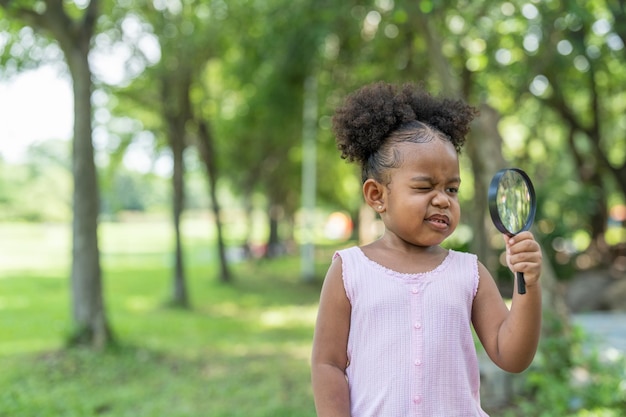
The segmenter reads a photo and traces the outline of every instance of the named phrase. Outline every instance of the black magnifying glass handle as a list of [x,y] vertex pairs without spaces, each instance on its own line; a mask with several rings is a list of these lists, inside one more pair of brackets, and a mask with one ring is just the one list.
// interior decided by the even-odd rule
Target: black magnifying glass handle
[[516,274],[517,286],[519,295],[520,294],[525,294],[526,292],[526,286],[524,276],[525,275],[521,272],[517,272]]

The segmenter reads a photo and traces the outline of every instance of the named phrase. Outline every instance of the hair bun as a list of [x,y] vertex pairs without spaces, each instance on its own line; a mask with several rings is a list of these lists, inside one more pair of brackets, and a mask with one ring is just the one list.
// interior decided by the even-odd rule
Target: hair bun
[[405,84],[400,87],[384,82],[377,82],[363,87],[348,96],[342,106],[336,110],[333,120],[333,130],[335,134],[337,145],[342,157],[350,161],[358,161],[363,164],[380,148],[390,134],[406,123],[416,120],[429,125],[441,131],[453,144],[458,151],[463,144],[471,121],[477,113],[474,108],[459,100],[442,99],[433,97],[420,86],[413,84]]

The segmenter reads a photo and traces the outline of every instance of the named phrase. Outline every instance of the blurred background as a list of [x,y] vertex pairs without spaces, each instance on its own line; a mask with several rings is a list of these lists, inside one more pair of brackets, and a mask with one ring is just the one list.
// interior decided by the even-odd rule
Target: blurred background
[[358,168],[340,159],[330,127],[333,111],[350,92],[372,81],[423,83],[433,94],[465,99],[480,110],[462,154],[462,224],[445,245],[476,253],[497,278],[503,295],[509,299],[513,290],[511,273],[501,263],[502,240],[488,218],[487,187],[495,171],[512,165],[526,170],[536,186],[538,209],[533,231],[544,251],[544,335],[533,367],[516,377],[496,371],[482,360],[483,404],[495,416],[626,416],[626,114],[626,3],[621,0],[444,1],[210,0],[108,1],[0,0],[0,367],[0,416],[314,416],[308,363],[319,290],[334,249],[374,240],[382,230],[372,211],[362,205]]

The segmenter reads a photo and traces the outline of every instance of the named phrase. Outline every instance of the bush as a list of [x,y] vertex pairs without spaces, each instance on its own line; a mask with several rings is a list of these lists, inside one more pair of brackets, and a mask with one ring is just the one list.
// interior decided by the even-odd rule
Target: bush
[[614,349],[600,350],[588,336],[579,328],[565,329],[562,322],[554,317],[548,317],[544,320],[547,336],[543,338],[534,364],[527,374],[525,394],[514,407],[505,413],[505,417],[520,417],[524,416],[543,417],[623,417],[626,409],[626,356]]

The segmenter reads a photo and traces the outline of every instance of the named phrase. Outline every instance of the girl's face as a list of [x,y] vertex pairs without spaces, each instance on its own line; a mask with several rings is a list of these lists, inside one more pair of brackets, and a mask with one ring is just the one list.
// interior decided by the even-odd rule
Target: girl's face
[[451,235],[457,226],[460,218],[460,208],[457,195],[460,184],[459,159],[454,146],[446,140],[436,138],[429,142],[423,143],[404,142],[397,145],[397,150],[403,158],[403,164],[398,168],[391,169],[389,184],[383,188],[383,200],[385,209],[380,215],[386,227],[386,237],[396,237],[401,241],[415,246],[426,247],[438,245]]

